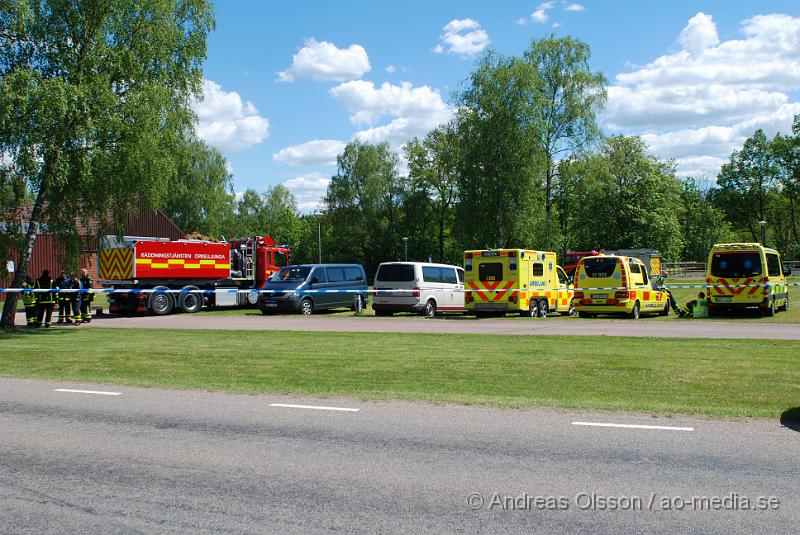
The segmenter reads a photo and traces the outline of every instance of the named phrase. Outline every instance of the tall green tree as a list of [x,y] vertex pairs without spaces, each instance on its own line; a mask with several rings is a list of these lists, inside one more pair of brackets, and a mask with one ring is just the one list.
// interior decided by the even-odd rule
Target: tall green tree
[[[436,261],[441,262],[445,259],[446,242],[452,227],[454,216],[454,206],[458,198],[458,171],[461,160],[459,135],[455,123],[448,122],[428,133],[422,143],[416,138],[407,144],[404,149],[408,162],[410,186],[411,191],[427,191],[435,204],[435,216],[438,229]],[[424,221],[417,220],[416,224],[424,224]]]
[[685,214],[683,220],[683,249],[679,259],[683,260],[706,261],[711,248],[713,244],[731,241],[732,235],[730,225],[726,219],[724,212],[714,205],[708,189],[702,189],[696,180],[690,178],[682,181],[681,199]]
[[646,144],[638,137],[613,136],[607,139],[599,153],[588,155],[575,170],[583,178],[576,204],[577,210],[576,240],[579,247],[612,249],[629,248],[653,248],[658,250],[668,259],[679,259],[683,247],[681,187],[670,162],[663,162],[648,154]]
[[177,170],[171,181],[162,209],[185,233],[195,232],[218,239],[224,234],[229,232],[228,227],[233,219],[235,203],[232,179],[223,156],[219,151],[208,146],[200,140],[188,140],[177,153]]
[[267,189],[262,195],[263,202],[262,215],[260,219],[261,228],[259,232],[269,234],[278,243],[296,246],[299,240],[301,232],[296,200],[293,194],[283,184],[278,184]]
[[545,208],[549,218],[553,208],[559,160],[591,144],[601,135],[596,120],[596,113],[602,110],[606,100],[606,79],[601,73],[592,71],[589,63],[591,54],[587,44],[570,37],[558,38],[551,37],[533,41],[530,47],[517,62],[519,77],[518,86],[524,93],[528,105],[525,113],[521,118],[543,157]]
[[[75,252],[77,243],[76,218],[112,221],[118,232],[128,212],[143,203],[158,205],[176,168],[175,150],[192,130],[191,99],[200,95],[202,77],[201,64],[206,52],[206,37],[215,24],[208,0],[5,0],[0,3],[0,150],[2,171],[35,195],[34,206],[24,221],[27,229],[12,286],[21,287],[38,232],[44,224]],[[1,325],[13,326],[17,294],[6,300]]]
[[331,181],[324,200],[326,225],[337,239],[328,248],[337,260],[363,263],[371,271],[382,261],[398,257],[400,237],[397,232],[401,217],[400,202],[402,186],[397,167],[399,159],[386,143],[375,145],[356,140],[349,143],[337,159],[338,171]]
[[794,117],[791,134],[784,135],[778,134],[772,143],[772,148],[777,160],[779,180],[786,210],[781,222],[785,229],[788,245],[800,255],[800,234],[797,230],[800,226],[800,115]]
[[458,98],[459,110],[456,119],[462,157],[458,177],[459,202],[456,209],[458,222],[455,228],[461,247],[468,248],[523,246],[530,240],[530,229],[535,228],[539,210],[545,211],[540,189],[535,186],[534,177],[544,161],[539,150],[523,127],[521,119],[528,113],[528,102],[518,83],[518,61],[490,52],[479,61]]
[[771,144],[763,131],[759,128],[751,137],[746,140],[741,150],[734,151],[729,161],[722,166],[717,181],[719,187],[716,196],[717,201],[726,213],[727,218],[737,227],[745,230],[748,236],[755,242],[761,241],[759,221],[768,221],[768,216],[774,196],[777,192],[778,174],[775,155],[772,150]]

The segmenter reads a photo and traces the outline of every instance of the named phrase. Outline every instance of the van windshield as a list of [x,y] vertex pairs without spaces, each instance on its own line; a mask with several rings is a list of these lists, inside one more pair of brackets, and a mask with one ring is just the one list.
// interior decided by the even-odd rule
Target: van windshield
[[380,266],[379,267],[375,279],[381,281],[386,281],[409,282],[414,280],[414,266],[406,264],[385,264]]
[[715,277],[728,278],[752,277],[761,274],[762,269],[760,256],[758,252],[753,251],[751,252],[731,252],[717,253],[713,254],[711,265],[711,275]]
[[595,278],[607,278],[612,276],[617,266],[617,259],[612,257],[601,257],[599,258],[587,258],[583,260],[583,271],[588,277]]
[[281,268],[279,272],[274,275],[270,278],[270,282],[297,282],[306,280],[311,271],[311,267],[303,266],[287,266]]

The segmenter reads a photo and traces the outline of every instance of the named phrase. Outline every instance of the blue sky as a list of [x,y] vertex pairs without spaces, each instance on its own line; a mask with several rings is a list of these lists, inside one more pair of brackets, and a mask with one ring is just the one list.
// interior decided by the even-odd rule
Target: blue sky
[[722,162],[758,127],[772,134],[790,129],[792,116],[800,113],[800,5],[797,1],[717,2],[552,1],[548,2],[406,0],[402,2],[230,0],[216,4],[217,29],[209,38],[204,101],[196,103],[199,135],[223,152],[231,165],[236,192],[284,183],[295,193],[301,211],[313,211],[335,169],[335,156],[345,143],[355,137],[375,142],[387,141],[397,148],[414,135],[420,136],[452,115],[451,94],[467,78],[477,58],[490,47],[505,55],[520,55],[533,39],[551,35],[577,37],[591,46],[593,69],[603,72],[609,80],[609,102],[600,120],[606,132],[642,135],[656,156],[676,159],[679,174],[713,178]]

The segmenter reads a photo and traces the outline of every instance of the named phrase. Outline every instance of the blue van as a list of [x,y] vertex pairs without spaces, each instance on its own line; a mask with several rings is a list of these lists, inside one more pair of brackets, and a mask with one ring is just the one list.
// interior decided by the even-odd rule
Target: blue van
[[286,266],[269,278],[263,287],[257,302],[258,307],[265,316],[281,311],[299,312],[308,316],[316,311],[338,308],[349,308],[355,311],[361,311],[366,307],[368,300],[367,278],[363,266],[355,264],[305,264]]

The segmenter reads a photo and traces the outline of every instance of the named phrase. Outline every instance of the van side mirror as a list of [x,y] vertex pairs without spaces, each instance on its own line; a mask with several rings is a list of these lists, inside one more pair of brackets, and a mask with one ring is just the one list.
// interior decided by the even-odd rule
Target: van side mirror
[[792,268],[789,266],[783,266],[783,274],[784,276],[788,276],[792,274]]

